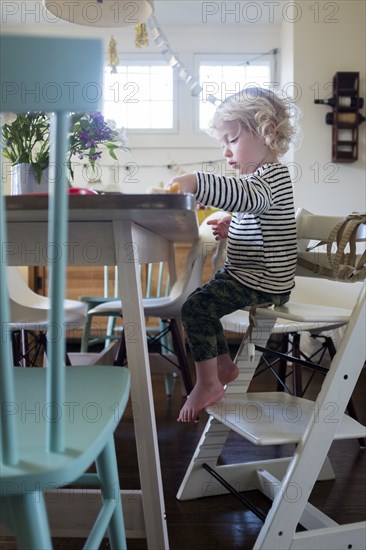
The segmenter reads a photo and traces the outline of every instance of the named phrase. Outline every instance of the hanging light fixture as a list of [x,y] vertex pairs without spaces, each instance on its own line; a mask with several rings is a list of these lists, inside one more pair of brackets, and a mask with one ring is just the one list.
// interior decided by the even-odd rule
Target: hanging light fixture
[[45,8],[57,18],[79,25],[98,27],[114,27],[135,26],[144,22],[153,14],[154,10],[153,0],[80,0],[76,1],[60,0],[43,0]]

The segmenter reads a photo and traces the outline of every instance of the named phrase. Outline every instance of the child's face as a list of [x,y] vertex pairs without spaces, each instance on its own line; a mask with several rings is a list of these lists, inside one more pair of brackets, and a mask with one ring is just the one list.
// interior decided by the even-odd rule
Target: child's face
[[234,122],[224,122],[214,131],[215,138],[223,145],[223,154],[226,159],[229,166],[233,169],[238,170],[240,174],[249,174],[253,172],[264,163],[277,161],[276,155],[266,146],[263,139],[255,134],[244,129]]

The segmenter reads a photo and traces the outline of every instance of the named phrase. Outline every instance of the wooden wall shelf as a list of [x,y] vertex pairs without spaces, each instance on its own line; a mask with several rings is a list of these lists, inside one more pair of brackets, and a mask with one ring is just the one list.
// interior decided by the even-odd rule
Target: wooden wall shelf
[[326,123],[332,126],[332,161],[340,163],[353,162],[357,160],[358,156],[358,130],[360,123],[366,119],[359,111],[363,106],[363,100],[359,95],[359,72],[337,72],[333,78],[333,97],[327,100],[315,100],[315,103],[325,104],[332,107],[332,112],[326,113]]

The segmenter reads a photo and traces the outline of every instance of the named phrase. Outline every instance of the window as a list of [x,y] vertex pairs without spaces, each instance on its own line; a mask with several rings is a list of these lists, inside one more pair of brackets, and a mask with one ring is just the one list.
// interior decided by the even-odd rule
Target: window
[[[179,77],[171,66],[163,59],[156,58],[139,60],[131,57],[123,60],[123,65],[117,66],[117,73],[111,74],[109,66],[105,68],[104,83],[104,114],[107,119],[113,119],[119,127],[123,126],[133,133],[152,133],[170,134],[178,132],[178,112],[177,83]],[[249,84],[267,87],[270,86],[274,56],[265,54],[198,54],[192,57],[192,64],[196,67],[194,73],[202,88],[202,92],[192,103],[184,105],[184,112],[191,115],[188,120],[181,121],[179,126],[188,128],[189,121],[194,121],[195,130],[201,132],[206,129],[217,104],[233,93],[238,92]],[[187,101],[182,96],[181,101]]]
[[138,62],[134,61],[117,67],[117,73],[111,74],[110,69],[106,68],[104,78],[104,114],[107,119],[113,119],[119,127],[124,127],[130,130],[156,130],[171,131],[175,129],[174,114],[174,92],[173,69],[164,62]]
[[210,120],[218,103],[222,101],[231,94],[236,93],[249,85],[268,87],[271,81],[271,62],[266,60],[261,62],[257,61],[240,61],[233,63],[233,56],[225,56],[231,60],[219,60],[216,55],[214,60],[211,61],[206,59],[200,62],[199,67],[199,75],[202,92],[200,97],[198,118],[199,122],[199,129],[203,130],[207,129],[209,120]]

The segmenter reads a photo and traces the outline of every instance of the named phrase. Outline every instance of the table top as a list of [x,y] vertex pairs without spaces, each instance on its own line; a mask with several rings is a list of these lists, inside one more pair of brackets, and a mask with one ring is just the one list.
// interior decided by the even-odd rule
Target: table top
[[[163,237],[172,242],[193,242],[198,236],[198,225],[196,213],[196,203],[192,194],[131,194],[107,193],[98,195],[69,195],[69,220],[81,222],[109,222],[118,220],[131,221],[152,232]],[[6,200],[7,222],[47,222],[48,210],[48,196],[40,194],[28,194],[30,195],[6,196]]]

